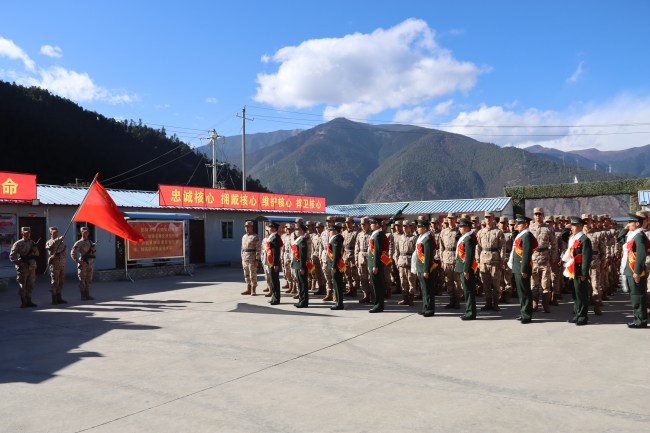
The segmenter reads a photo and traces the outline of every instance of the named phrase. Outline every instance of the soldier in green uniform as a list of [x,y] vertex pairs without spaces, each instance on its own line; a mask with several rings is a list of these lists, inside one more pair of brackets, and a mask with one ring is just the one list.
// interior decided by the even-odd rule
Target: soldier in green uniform
[[532,322],[532,314],[533,310],[532,305],[531,275],[532,271],[532,255],[537,246],[537,241],[530,231],[529,226],[531,219],[522,215],[516,215],[515,220],[517,233],[509,259],[508,266],[512,269],[520,302],[520,308],[521,314],[516,318],[524,324]]
[[415,264],[418,280],[419,280],[423,299],[422,310],[418,313],[425,317],[430,317],[435,315],[435,303],[434,278],[433,271],[437,265],[434,260],[435,250],[435,242],[428,227],[429,221],[422,219],[418,219],[417,224],[417,228],[418,236],[415,250],[417,255],[417,259]]
[[269,235],[265,247],[266,260],[268,264],[271,282],[271,300],[268,302],[272,305],[280,304],[281,292],[279,273],[282,263],[282,253],[281,253],[283,245],[282,240],[278,234],[278,228],[279,226],[277,222],[269,222]]
[[21,300],[21,308],[32,307],[38,306],[32,302],[32,293],[35,282],[35,275],[37,264],[35,259],[39,256],[39,252],[34,241],[31,240],[31,227],[21,227],[21,234],[22,238],[14,243],[11,248],[9,258],[15,265],[17,276],[17,281],[19,285],[19,293]]
[[476,320],[476,272],[477,264],[475,258],[475,252],[477,240],[469,220],[461,218],[458,224],[461,236],[457,243],[456,253],[455,272],[459,273],[460,279],[464,294],[466,305],[465,314],[459,317],[463,320]]
[[291,267],[298,285],[298,303],[293,305],[297,308],[307,308],[309,300],[308,297],[308,272],[307,263],[309,259],[308,243],[305,236],[306,226],[299,222],[296,226],[296,232],[298,236],[293,242],[292,247],[292,260]]
[[374,306],[368,311],[372,314],[384,311],[384,301],[385,293],[384,274],[385,262],[388,257],[388,243],[385,235],[381,228],[380,222],[374,218],[369,218],[369,222],[371,227],[372,233],[369,241],[368,258],[368,267],[375,295],[375,301]]
[[646,328],[648,315],[647,308],[647,290],[646,292],[647,278],[645,263],[648,240],[643,231],[642,226],[644,217],[630,214],[626,228],[627,232],[623,249],[623,257],[621,261],[621,273],[625,275],[630,294],[634,317],[633,322],[627,324],[629,328]]
[[332,310],[344,310],[343,300],[345,285],[344,281],[345,269],[345,264],[343,258],[343,251],[344,239],[340,232],[342,228],[341,223],[334,223],[329,228],[329,240],[327,250],[327,267],[331,273],[333,287],[335,294],[336,305],[329,308]]
[[568,240],[568,248],[561,259],[566,262],[564,275],[571,280],[572,284],[574,303],[574,314],[573,318],[568,320],[569,323],[574,323],[579,326],[588,324],[589,284],[588,280],[592,256],[592,246],[591,239],[587,236],[583,230],[586,222],[582,219],[577,217],[571,217],[570,220],[572,236]]

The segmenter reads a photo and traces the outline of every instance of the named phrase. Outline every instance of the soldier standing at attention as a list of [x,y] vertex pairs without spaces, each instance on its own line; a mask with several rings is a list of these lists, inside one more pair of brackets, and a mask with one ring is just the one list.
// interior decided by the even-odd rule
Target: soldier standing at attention
[[281,268],[282,258],[282,252],[283,242],[277,231],[279,226],[277,222],[269,222],[269,235],[265,247],[266,261],[267,261],[271,278],[271,300],[268,302],[272,305],[276,305],[280,303],[281,293],[279,274]]
[[434,261],[435,249],[435,242],[428,227],[429,221],[422,219],[418,219],[417,226],[418,237],[416,242],[415,249],[417,253],[416,270],[418,279],[421,287],[423,300],[422,309],[419,314],[425,317],[431,317],[435,315],[435,304],[434,281],[433,271],[436,265]]
[[444,307],[448,309],[459,309],[462,292],[459,274],[455,272],[455,253],[457,241],[460,237],[460,233],[456,223],[456,216],[452,213],[448,213],[447,220],[449,227],[442,230],[440,236],[441,242],[440,247],[442,254],[442,261],[445,281],[445,285],[450,297],[450,302]]
[[62,297],[62,291],[65,275],[65,268],[67,251],[63,236],[58,237],[58,227],[49,227],[51,238],[46,242],[45,247],[49,254],[48,263],[51,276],[51,282],[52,304],[55,305],[68,303]]
[[265,280],[268,287],[263,290],[266,292],[265,297],[269,297],[272,296],[271,283],[271,277],[270,268],[265,252],[265,248],[270,234],[268,225],[265,225],[264,232],[265,236],[262,240],[260,244],[260,257],[264,271],[265,275]]
[[522,215],[517,215],[515,218],[517,234],[513,243],[513,246],[508,263],[513,272],[520,302],[520,309],[521,313],[517,320],[520,320],[523,325],[532,321],[532,314],[533,310],[532,305],[531,274],[533,267],[532,257],[537,246],[537,241],[529,229],[529,223],[531,219]]
[[20,308],[33,307],[38,306],[32,302],[32,292],[35,284],[36,258],[40,255],[36,245],[31,239],[31,227],[21,227],[21,233],[22,239],[15,242],[11,247],[9,258],[15,265],[17,276],[17,280],[19,287],[19,293],[21,300],[21,304]]
[[81,300],[94,300],[94,298],[90,296],[90,289],[93,276],[94,262],[96,255],[96,247],[94,243],[88,239],[89,235],[89,231],[87,227],[83,227],[80,229],[82,238],[75,243],[71,251],[72,260],[77,263],[79,283],[80,292],[81,296]]
[[343,238],[343,244],[344,248],[343,259],[346,265],[346,270],[345,275],[347,282],[347,290],[344,296],[352,297],[356,297],[359,286],[359,277],[355,261],[354,249],[355,249],[356,238],[358,233],[354,226],[354,219],[351,217],[346,217],[346,231],[342,234]]
[[254,221],[246,221],[244,226],[246,231],[242,238],[241,257],[245,280],[247,284],[247,290],[240,294],[244,295],[256,296],[257,276],[257,269],[260,258],[259,254],[260,248],[260,241],[258,236],[253,231],[254,225]]
[[544,213],[543,208],[539,207],[534,208],[534,221],[530,226],[530,231],[537,241],[539,246],[534,253],[532,258],[534,265],[532,272],[532,281],[533,311],[537,311],[540,292],[540,287],[542,292],[542,305],[544,313],[550,313],[550,304],[552,287],[551,284],[552,280],[551,261],[558,261],[557,250],[557,243],[553,229],[543,222],[544,218]]
[[[392,260],[384,265],[383,269],[384,275],[385,299],[391,299],[392,295],[392,288],[393,284],[392,277],[392,269],[393,265]],[[394,248],[393,235],[388,226],[387,220],[380,221],[381,228],[385,236],[388,247],[387,253],[387,257],[392,257],[394,252]]]
[[[506,303],[510,303],[510,299],[512,296],[513,291],[512,286],[512,270],[505,265],[502,270],[502,276],[500,284],[501,290],[501,300]],[[512,249],[513,239],[513,234],[510,230],[510,225],[507,217],[501,215],[498,226],[504,234],[504,245],[503,249],[504,257],[506,257],[505,263],[509,257]],[[512,226],[514,229],[514,224]]]
[[389,251],[392,262],[390,266],[392,280],[396,287],[396,293],[403,293],[400,275],[397,263],[397,253],[396,251],[398,242],[404,235],[403,223],[401,219],[394,222],[392,234],[390,239],[392,242],[392,247]]
[[[413,226],[411,221],[404,220],[402,224],[404,233],[397,239],[396,246],[395,261],[399,269],[399,273],[403,296],[402,300],[397,303],[400,305],[407,305],[412,306],[414,303],[415,291],[416,293],[415,285],[416,275],[411,272],[411,262],[412,256],[415,251],[415,246],[417,238],[413,233]],[[433,281],[434,277],[432,273],[429,277]]]
[[464,315],[460,316],[461,320],[476,320],[476,299],[475,270],[478,266],[475,259],[477,240],[473,231],[471,231],[471,223],[466,219],[460,219],[459,222],[460,237],[457,243],[456,253],[455,270],[459,275],[463,289],[466,305],[466,309]]
[[291,248],[293,240],[293,232],[294,228],[291,223],[287,223],[285,227],[285,233],[282,237],[283,246],[282,257],[282,261],[284,277],[287,282],[288,286],[285,293],[297,294],[297,290],[296,283],[291,270],[292,253]]
[[574,323],[578,326],[586,325],[588,321],[589,289],[589,285],[588,278],[590,274],[589,269],[592,264],[592,244],[590,239],[583,230],[585,223],[583,219],[572,216],[570,220],[572,236],[568,239],[568,248],[565,252],[562,259],[566,263],[564,272],[566,277],[570,279],[573,287],[574,303],[574,314],[573,318],[568,320],[570,323]]
[[307,308],[309,300],[308,294],[307,279],[308,270],[307,265],[310,255],[309,253],[308,242],[305,236],[306,228],[301,222],[296,225],[296,234],[299,236],[292,242],[292,262],[291,266],[298,286],[298,303],[293,305],[297,308]]
[[589,271],[588,277],[591,283],[592,295],[592,299],[594,307],[594,313],[597,315],[602,315],[602,297],[603,293],[602,280],[602,270],[607,252],[606,240],[604,239],[603,232],[595,228],[594,215],[586,214],[582,214],[581,217],[583,224],[582,229],[590,241],[590,257],[591,261],[588,267],[583,256],[583,266],[587,267]]
[[363,298],[359,300],[359,303],[370,303],[374,295],[372,293],[369,276],[368,262],[368,253],[369,241],[371,236],[370,225],[366,216],[361,219],[361,231],[357,234],[355,246],[355,257],[356,257],[360,280],[360,287],[363,293]]
[[312,262],[314,266],[314,271],[312,280],[313,284],[314,295],[321,295],[326,293],[326,284],[325,275],[323,271],[323,265],[321,261],[321,253],[323,249],[321,236],[324,229],[324,224],[320,221],[316,223],[316,231],[311,234],[312,248]]
[[621,261],[621,272],[626,278],[630,294],[634,317],[634,320],[626,325],[630,328],[646,328],[648,315],[647,308],[647,278],[645,262],[647,253],[648,239],[643,232],[642,226],[644,217],[633,214],[629,214],[628,222],[626,226],[627,232],[623,249],[623,257]]
[[330,238],[331,228],[334,224],[335,218],[329,215],[326,219],[326,227],[321,234],[321,253],[320,255],[322,267],[326,282],[326,296],[321,300],[326,301],[331,301],[334,299],[332,273],[332,269],[326,265],[328,258],[328,247]]
[[327,250],[327,266],[331,272],[336,301],[336,305],[329,308],[332,310],[340,310],[344,309],[343,301],[345,284],[344,281],[345,265],[343,257],[343,237],[340,233],[342,228],[340,223],[335,223],[330,226],[329,231],[330,235]]
[[494,221],[494,214],[490,212],[484,212],[484,218],[487,225],[477,233],[478,243],[476,247],[476,255],[479,259],[480,267],[480,274],[485,296],[485,304],[482,310],[489,310],[500,311],[499,303],[501,295],[500,290],[500,284],[502,280],[502,270],[505,266],[507,258],[505,251],[505,237],[503,232],[497,227]]
[[385,285],[385,277],[384,273],[387,259],[389,261],[388,254],[389,245],[388,241],[382,229],[379,221],[374,218],[369,218],[370,227],[372,232],[369,242],[368,257],[368,268],[374,291],[375,299],[374,307],[369,310],[370,314],[384,311],[384,299],[386,290]]

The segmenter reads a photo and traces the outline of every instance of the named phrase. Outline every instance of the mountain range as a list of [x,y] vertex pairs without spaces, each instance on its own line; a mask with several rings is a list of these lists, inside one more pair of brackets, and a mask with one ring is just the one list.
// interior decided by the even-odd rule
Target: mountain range
[[580,165],[561,163],[556,155],[528,152],[520,149],[481,142],[459,134],[408,125],[370,125],[339,118],[304,131],[293,131],[291,136],[280,141],[266,140],[265,145],[256,151],[247,152],[247,170],[250,175],[258,179],[272,191],[325,196],[330,204],[339,204],[502,196],[504,186],[573,182],[576,177],[581,181],[607,180],[630,177],[628,173],[608,173],[588,168],[589,164]]

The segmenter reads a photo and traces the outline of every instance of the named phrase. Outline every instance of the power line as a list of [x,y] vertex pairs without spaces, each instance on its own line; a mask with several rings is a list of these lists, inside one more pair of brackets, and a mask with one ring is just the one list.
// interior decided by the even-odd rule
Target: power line
[[103,180],[104,182],[109,181],[122,176],[140,168],[166,155],[172,152],[181,148],[185,144],[182,144],[178,146],[152,159],[138,166],[119,174]]
[[163,167],[184,157],[191,154],[196,154],[191,150],[173,159],[160,165],[135,175],[115,182],[110,183],[106,183],[105,186],[108,186],[115,185],[140,176]]

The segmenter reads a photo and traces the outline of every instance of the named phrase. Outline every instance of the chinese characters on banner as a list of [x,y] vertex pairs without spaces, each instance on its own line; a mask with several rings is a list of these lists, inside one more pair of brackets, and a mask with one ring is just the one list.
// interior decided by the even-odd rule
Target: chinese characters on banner
[[128,221],[129,224],[144,236],[145,240],[137,244],[128,242],[128,252],[127,259],[132,260],[156,258],[184,257],[184,233],[182,221]]
[[326,202],[324,197],[300,196],[294,195],[252,192],[246,191],[180,186],[159,185],[159,205],[164,206],[217,208],[239,210],[262,210],[291,211],[313,213],[325,213]]
[[7,172],[0,172],[0,200],[14,200],[29,201],[34,199],[37,197],[36,184],[36,175],[28,174],[23,174]]

